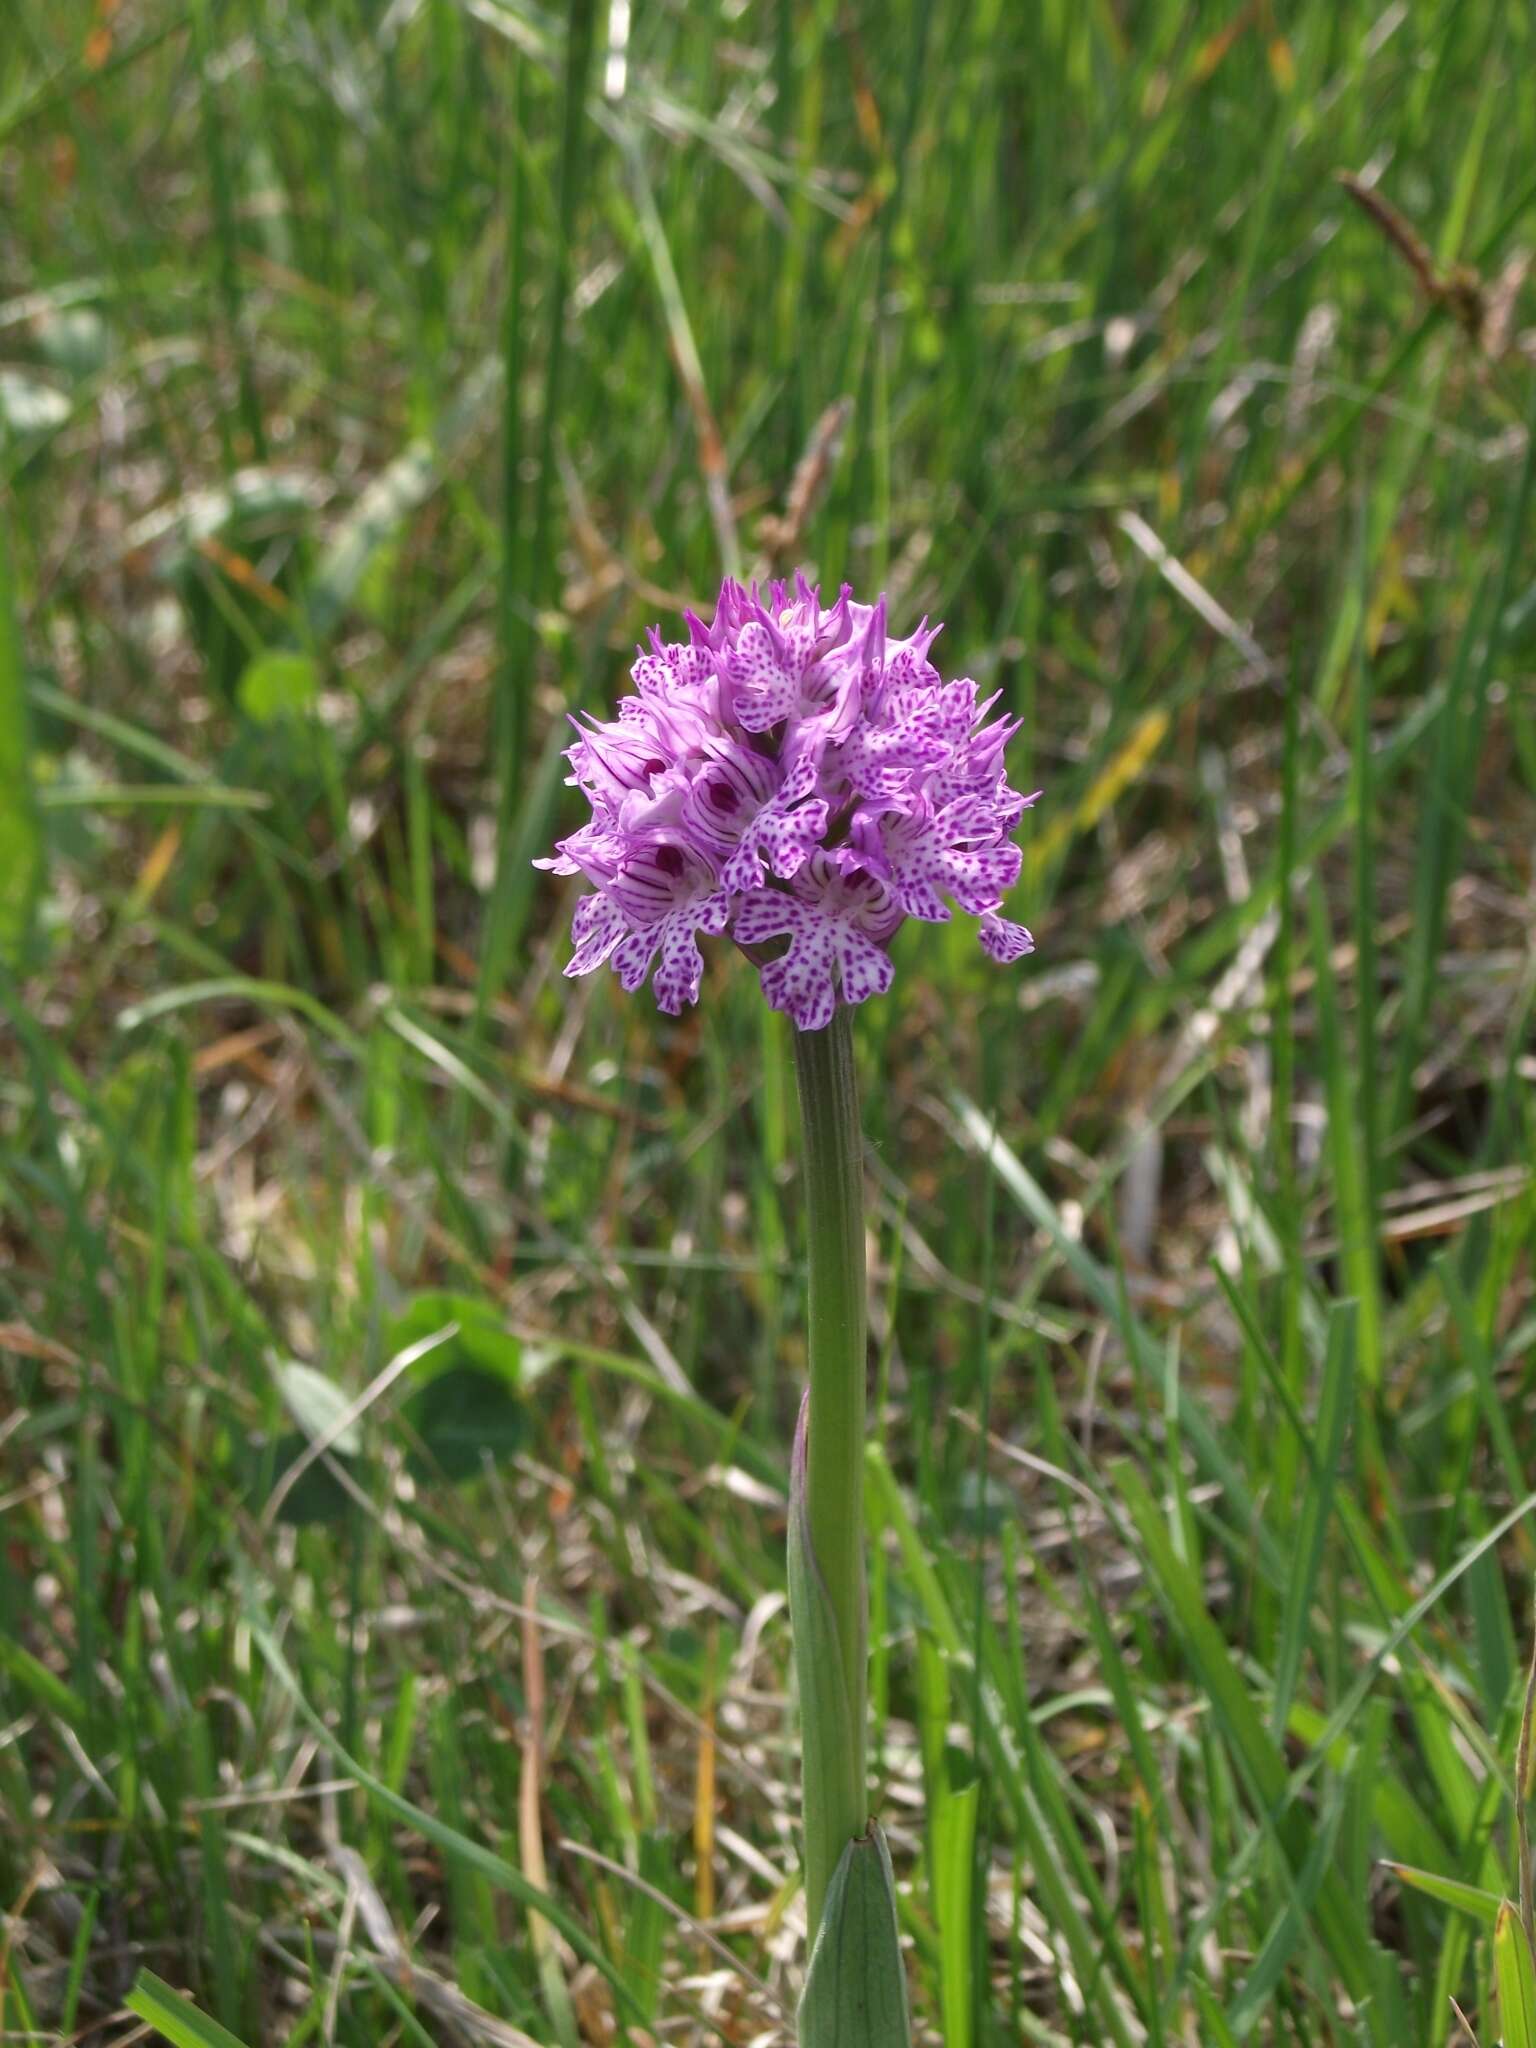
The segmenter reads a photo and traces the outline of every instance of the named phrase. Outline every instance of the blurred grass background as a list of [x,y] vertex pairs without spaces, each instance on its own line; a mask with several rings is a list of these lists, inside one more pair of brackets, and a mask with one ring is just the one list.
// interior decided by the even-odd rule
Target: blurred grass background
[[527,865],[565,818],[564,712],[612,699],[642,628],[710,600],[723,570],[810,569],[946,622],[940,660],[997,688],[1022,721],[1015,782],[1041,786],[1016,903],[1040,951],[999,973],[958,929],[904,933],[893,995],[862,1010],[878,1400],[871,1458],[878,1775],[903,1890],[919,2037],[929,2043],[1438,2043],[1495,2039],[1490,1924],[1516,1886],[1514,1752],[1530,1638],[1536,586],[1532,542],[1536,28],[1513,1],[750,0],[537,7],[479,0],[6,0],[0,62],[0,2035],[126,2044],[146,1968],[247,2042],[786,2040],[800,1958],[781,1502],[801,1354],[794,1112],[782,1031],[721,948],[689,1018],[560,975],[570,897]]

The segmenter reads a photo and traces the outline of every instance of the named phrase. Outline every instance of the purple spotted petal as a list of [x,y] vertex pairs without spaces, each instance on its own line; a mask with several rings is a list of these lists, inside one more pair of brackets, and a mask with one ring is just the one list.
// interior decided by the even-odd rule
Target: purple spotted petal
[[894,968],[880,941],[888,938],[901,917],[882,882],[844,855],[817,853],[789,890],[764,889],[747,898],[736,915],[735,932],[742,945],[759,945],[784,936],[790,940],[785,952],[761,968],[761,985],[772,1007],[787,1012],[801,1030],[820,1029],[829,1021],[838,997],[855,1004],[889,988]]
[[1021,924],[1010,921],[993,912],[982,916],[978,933],[979,943],[992,958],[1002,964],[1010,964],[1034,950],[1034,940],[1027,928]]
[[861,810],[854,822],[853,841],[864,861],[888,883],[893,896],[907,914],[925,921],[947,922],[950,914],[942,898],[946,894],[973,915],[993,910],[1018,877],[1022,859],[1019,847],[999,837],[993,809],[978,797],[966,797],[936,811],[923,799],[911,812]]
[[750,733],[766,732],[787,718],[798,700],[799,672],[782,640],[756,619],[745,626],[732,653],[727,657],[726,672],[731,688],[731,700],[736,720]]
[[579,899],[572,917],[573,953],[563,972],[568,976],[580,976],[591,972],[606,960],[625,935],[627,927],[622,911],[611,899],[598,893]]
[[654,924],[627,937],[612,956],[623,987],[631,993],[645,981],[659,952],[660,964],[656,967],[652,984],[659,1009],[673,1016],[698,999],[704,962],[694,934],[699,930],[717,932],[723,928],[729,913],[729,904],[717,896],[703,905],[671,913]]
[[720,886],[734,896],[761,886],[765,858],[775,874],[787,879],[795,873],[821,841],[827,825],[828,805],[812,794],[817,780],[815,761],[804,756],[781,775],[773,760],[749,749],[720,747],[689,788],[682,815],[692,841],[721,862]]

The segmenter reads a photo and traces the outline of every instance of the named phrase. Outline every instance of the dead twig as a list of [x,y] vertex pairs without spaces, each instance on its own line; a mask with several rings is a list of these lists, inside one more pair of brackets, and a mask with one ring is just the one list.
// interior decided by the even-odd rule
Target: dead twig
[[1449,313],[1480,352],[1490,360],[1497,360],[1509,346],[1515,303],[1530,266],[1531,257],[1527,251],[1515,251],[1491,286],[1475,266],[1460,263],[1441,270],[1418,231],[1374,186],[1351,171],[1336,172],[1337,181],[1356,204],[1370,218],[1413,273],[1422,295],[1431,307]]
[[758,522],[757,539],[771,562],[785,562],[799,554],[808,524],[826,489],[840,453],[845,430],[853,412],[853,400],[845,395],[828,406],[818,419],[805,450],[797,464],[786,497],[783,517],[766,513]]

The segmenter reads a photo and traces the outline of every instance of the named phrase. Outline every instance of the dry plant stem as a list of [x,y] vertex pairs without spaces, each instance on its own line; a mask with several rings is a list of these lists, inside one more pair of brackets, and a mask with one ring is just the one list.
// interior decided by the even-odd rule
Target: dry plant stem
[[846,1844],[867,1827],[865,1739],[867,1633],[863,1541],[863,1472],[866,1402],[866,1296],[860,1128],[849,1009],[841,1004],[823,1031],[794,1033],[803,1138],[809,1257],[809,1422],[805,1486],[810,1541],[834,1624],[845,1681],[847,1720],[841,1739],[846,1767],[821,1786],[807,1778],[804,1793],[809,1931],[814,1938],[825,1888]]

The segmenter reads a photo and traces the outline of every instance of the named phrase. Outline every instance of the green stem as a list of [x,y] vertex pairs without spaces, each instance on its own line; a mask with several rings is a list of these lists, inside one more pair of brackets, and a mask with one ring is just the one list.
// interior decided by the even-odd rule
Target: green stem
[[[809,1348],[810,1388],[805,1500],[810,1546],[825,1594],[842,1670],[846,1718],[837,1743],[837,1768],[823,1771],[816,1761],[824,1746],[807,1742],[803,1798],[809,1926],[813,1941],[827,1885],[847,1843],[865,1832],[868,1822],[865,1758],[867,1631],[863,1544],[863,1478],[866,1396],[866,1297],[860,1124],[849,1009],[841,1004],[825,1030],[794,1033],[802,1127],[809,1245]],[[809,1690],[801,1672],[802,1703]]]

